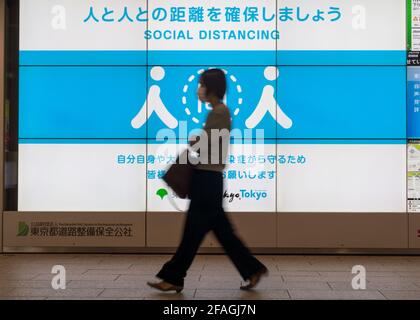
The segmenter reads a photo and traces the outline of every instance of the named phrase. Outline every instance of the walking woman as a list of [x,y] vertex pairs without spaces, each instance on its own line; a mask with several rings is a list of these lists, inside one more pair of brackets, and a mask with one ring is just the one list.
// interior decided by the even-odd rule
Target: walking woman
[[[235,233],[223,207],[223,175],[229,146],[231,126],[231,117],[228,107],[222,101],[226,92],[226,78],[224,72],[219,69],[211,69],[202,73],[200,80],[200,87],[198,91],[198,97],[203,102],[210,103],[212,108],[207,117],[203,134],[207,134],[207,150],[203,150],[202,145],[199,150],[200,161],[193,171],[191,186],[190,203],[184,227],[182,240],[174,256],[167,262],[163,266],[156,276],[163,281],[157,282],[148,282],[148,285],[161,291],[182,291],[187,272],[193,261],[203,239],[208,232],[213,231],[218,240],[242,277],[248,284],[241,286],[241,290],[247,290],[256,286],[263,275],[268,276],[268,269],[251,254],[249,250],[241,241]],[[220,138],[220,132],[227,132],[227,137]],[[219,136],[217,140],[211,137],[216,131]],[[202,162],[203,151],[207,160]],[[193,148],[198,144],[190,142]]]

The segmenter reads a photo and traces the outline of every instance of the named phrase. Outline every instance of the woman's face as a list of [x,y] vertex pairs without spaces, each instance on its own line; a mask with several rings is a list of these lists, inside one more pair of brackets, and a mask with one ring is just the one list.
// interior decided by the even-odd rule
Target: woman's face
[[201,80],[200,83],[197,93],[199,100],[203,102],[207,102],[206,89],[206,87],[202,84]]

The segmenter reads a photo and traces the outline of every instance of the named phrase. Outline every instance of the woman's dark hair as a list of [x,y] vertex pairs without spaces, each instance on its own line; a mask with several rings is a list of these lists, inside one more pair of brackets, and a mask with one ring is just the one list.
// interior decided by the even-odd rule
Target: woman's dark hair
[[204,86],[207,94],[213,94],[217,97],[222,100],[226,93],[227,86],[225,74],[221,69],[210,69],[205,71],[201,75],[200,80],[200,84]]

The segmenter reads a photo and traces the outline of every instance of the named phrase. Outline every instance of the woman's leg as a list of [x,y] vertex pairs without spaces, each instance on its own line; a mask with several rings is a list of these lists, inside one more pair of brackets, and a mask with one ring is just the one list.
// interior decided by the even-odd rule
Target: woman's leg
[[206,234],[210,229],[211,224],[210,220],[211,214],[206,210],[206,202],[208,199],[206,194],[206,190],[209,185],[203,179],[201,172],[198,170],[194,170],[191,185],[192,190],[190,206],[188,210],[184,227],[182,239],[180,244],[171,260],[165,263],[157,275],[160,278],[165,281],[174,285],[183,286],[187,271],[191,265],[198,250]]
[[200,218],[200,213],[190,209],[187,215],[182,240],[173,257],[167,262],[163,266],[157,275],[157,277],[171,284],[180,286],[184,286],[184,279],[187,273],[187,271],[191,265],[204,237],[209,230],[202,216]]
[[259,260],[255,258],[246,246],[242,242],[235,233],[231,224],[222,207],[218,213],[213,226],[213,230],[218,240],[221,244],[229,257],[230,258],[244,280],[248,280],[251,276],[260,271],[265,267]]

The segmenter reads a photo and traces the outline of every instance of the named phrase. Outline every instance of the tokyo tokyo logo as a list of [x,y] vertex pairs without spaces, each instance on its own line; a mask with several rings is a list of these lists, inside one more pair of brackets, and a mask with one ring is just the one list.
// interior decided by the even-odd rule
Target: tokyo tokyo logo
[[[288,117],[276,100],[275,89],[274,83],[280,75],[278,67],[266,67],[264,71],[264,78],[267,82],[259,95],[258,103],[254,106],[249,106],[253,111],[246,119],[244,125],[246,129],[253,129],[257,127],[267,113],[281,126],[285,129],[290,129],[293,125],[292,119]],[[168,109],[161,97],[161,93],[165,86],[159,84],[164,81],[166,74],[164,67],[156,66],[151,69],[149,77],[157,83],[152,85],[149,89],[146,100],[138,112],[131,121],[131,125],[134,129],[138,129],[145,125],[148,119],[155,113],[159,118],[168,128],[173,129],[177,128],[179,124],[178,120]],[[204,69],[200,69],[189,75],[180,93],[181,101],[185,113],[192,122],[196,124],[200,124],[199,115],[212,108],[207,104],[199,101],[195,94],[197,88],[194,85],[195,81],[204,71]],[[244,102],[243,93],[243,88],[237,76],[225,69],[224,70],[230,88],[234,89],[230,91],[229,100],[227,96],[224,97],[224,103],[232,109],[233,118],[237,116],[243,111]],[[203,127],[206,123],[200,123]]]
[[236,200],[249,199],[258,201],[264,199],[268,197],[268,192],[265,190],[244,189],[243,189],[238,190],[240,191],[234,192],[230,192],[226,190],[225,191],[223,195],[224,198],[230,203]]
[[[260,201],[267,198],[269,195],[267,190],[244,189],[240,189],[236,191],[225,190],[222,197],[229,203],[230,203],[247,199],[248,200]],[[185,211],[180,207],[184,207],[188,201],[188,200],[178,198],[176,194],[172,191],[165,188],[159,188],[156,192],[156,196],[163,202],[166,198],[173,208],[180,212]]]

